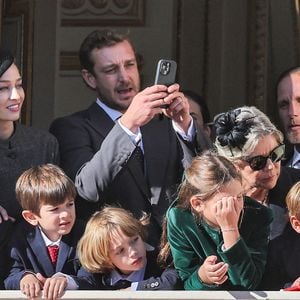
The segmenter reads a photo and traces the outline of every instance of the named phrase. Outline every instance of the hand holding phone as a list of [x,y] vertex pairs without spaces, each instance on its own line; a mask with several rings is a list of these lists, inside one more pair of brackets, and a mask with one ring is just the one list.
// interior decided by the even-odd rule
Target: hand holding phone
[[[157,65],[155,78],[154,85],[159,84],[169,86],[175,83],[177,64],[174,60],[160,59]],[[168,108],[168,104],[164,105],[162,105],[161,108]]]

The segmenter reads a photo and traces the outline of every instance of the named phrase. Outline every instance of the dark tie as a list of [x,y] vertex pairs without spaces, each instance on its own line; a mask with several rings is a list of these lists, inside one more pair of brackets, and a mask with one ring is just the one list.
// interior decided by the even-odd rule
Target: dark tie
[[140,166],[143,172],[144,172],[144,155],[140,147],[141,146],[136,146],[136,147],[133,153],[133,156],[136,160]]
[[51,246],[47,246],[48,254],[49,252],[50,259],[54,267],[56,264],[59,250],[59,246],[55,245]]

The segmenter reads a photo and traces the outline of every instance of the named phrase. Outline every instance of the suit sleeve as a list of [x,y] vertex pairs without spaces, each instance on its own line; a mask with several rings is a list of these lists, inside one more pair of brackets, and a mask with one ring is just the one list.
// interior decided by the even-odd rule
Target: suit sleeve
[[100,193],[105,190],[127,163],[136,147],[132,142],[130,138],[120,126],[118,123],[113,128],[105,138],[98,152],[87,162],[80,168],[76,176],[75,183],[79,195],[89,201],[100,201]]
[[177,289],[180,285],[180,280],[178,274],[174,268],[166,268],[163,272],[160,277],[151,277],[138,283],[137,290],[172,290]]
[[16,290],[20,289],[20,282],[26,271],[34,273],[33,272],[33,270],[27,269],[25,271],[24,263],[16,248],[12,248],[11,250],[10,257],[11,265],[8,277],[4,280],[5,288],[8,290]]
[[96,202],[100,200],[100,192],[104,191],[122,169],[129,159],[135,147],[130,138],[120,126],[116,123],[115,125],[103,141],[100,147],[95,154],[95,146],[90,135],[91,128],[87,129],[79,118],[66,118],[62,119],[57,119],[52,125],[50,130],[58,139],[60,146],[60,154],[61,166],[65,171],[75,182],[77,190],[80,196],[89,201]]

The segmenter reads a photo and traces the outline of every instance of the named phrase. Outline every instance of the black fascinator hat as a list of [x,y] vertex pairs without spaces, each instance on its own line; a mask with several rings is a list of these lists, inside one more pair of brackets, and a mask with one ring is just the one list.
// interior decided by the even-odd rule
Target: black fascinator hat
[[6,72],[9,67],[13,64],[14,60],[14,56],[12,54],[9,50],[0,48],[0,77]]
[[237,148],[241,150],[246,142],[247,140],[247,135],[250,131],[251,126],[253,126],[253,119],[256,116],[248,117],[242,120],[238,118],[241,113],[241,109],[235,109],[219,115],[215,118],[214,123],[216,134],[216,138],[222,147],[227,146],[231,149]]

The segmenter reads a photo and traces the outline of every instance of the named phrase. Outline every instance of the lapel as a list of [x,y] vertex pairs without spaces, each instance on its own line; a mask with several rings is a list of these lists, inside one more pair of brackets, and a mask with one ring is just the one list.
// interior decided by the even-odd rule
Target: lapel
[[28,235],[27,238],[30,247],[31,247],[33,252],[43,269],[45,273],[46,277],[51,277],[55,272],[54,268],[50,260],[47,250],[46,246],[41,235],[39,228],[36,226],[32,235]]
[[151,277],[158,277],[161,275],[162,271],[159,267],[157,261],[157,255],[158,255],[157,251],[153,250],[146,252],[147,260],[147,262],[145,270],[144,279],[147,279]]
[[151,192],[151,204],[156,204],[158,203],[162,187],[165,187],[165,181],[167,169],[171,151],[170,152],[171,143],[170,139],[171,135],[170,136],[171,125],[169,121],[165,118],[161,120],[156,116],[151,122],[141,128],[142,136],[143,137],[144,155],[146,163],[147,177],[149,185]]
[[[151,204],[157,205],[161,193],[161,189],[165,187],[165,183],[166,173],[168,168],[169,156],[172,152],[170,148],[172,146],[170,138],[171,136],[170,131],[172,126],[167,118],[160,119],[158,115],[154,119],[141,128],[144,150],[144,157],[146,164],[146,170],[147,174],[146,178],[138,165],[133,160],[128,165],[129,172],[132,174],[139,188],[144,195],[149,199],[149,188],[150,186],[151,198]],[[115,124],[110,118],[95,101],[88,109],[88,116],[86,120],[92,128],[100,134],[104,140]]]
[[144,195],[147,199],[150,199],[151,196],[150,195],[149,189],[145,175],[142,170],[137,160],[133,159],[129,159],[131,160],[127,163],[127,166],[128,170],[134,179],[138,188]]
[[95,101],[87,110],[88,116],[86,120],[89,125],[99,133],[103,138],[104,139],[108,134],[111,130],[115,124],[111,119],[104,111]]
[[[90,126],[94,128],[104,139],[109,133],[111,131],[115,124],[99,105],[95,101],[88,109],[88,117],[86,121],[88,122]],[[133,158],[127,165],[128,169],[130,173],[133,177],[139,190],[144,194],[146,198],[150,198],[150,196],[147,181],[140,167],[136,161]]]
[[61,240],[59,250],[58,257],[56,265],[56,272],[61,272],[65,264],[70,256],[70,252],[73,250],[75,250],[74,247],[70,246],[70,240],[71,242],[70,235],[69,233],[67,236],[63,236]]

